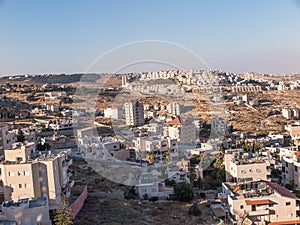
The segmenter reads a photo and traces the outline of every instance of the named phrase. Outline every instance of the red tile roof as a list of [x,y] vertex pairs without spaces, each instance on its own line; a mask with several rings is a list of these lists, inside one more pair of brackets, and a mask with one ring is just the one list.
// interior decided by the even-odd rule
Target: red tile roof
[[245,200],[246,204],[249,205],[268,205],[270,204],[270,200],[268,199],[254,200],[250,200],[249,199]]
[[278,193],[283,196],[286,197],[296,199],[297,197],[291,192],[287,189],[288,188],[283,187],[277,183],[273,182],[266,181],[264,182],[268,185]]
[[272,222],[268,224],[270,225],[289,225],[300,224],[300,220],[291,220],[290,221],[286,221],[276,222]]
[[300,157],[300,152],[298,151],[294,153],[296,154],[295,155],[298,157]]
[[177,116],[176,118],[170,121],[166,122],[167,125],[181,125],[181,122],[179,118]]

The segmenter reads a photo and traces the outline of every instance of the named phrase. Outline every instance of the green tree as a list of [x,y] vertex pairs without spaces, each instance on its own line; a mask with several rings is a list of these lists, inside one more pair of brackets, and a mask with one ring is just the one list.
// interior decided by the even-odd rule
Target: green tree
[[172,163],[172,159],[169,152],[164,152],[163,157],[164,155],[164,163],[166,166],[170,166]]
[[184,182],[177,184],[174,188],[174,195],[177,200],[182,201],[191,201],[193,199],[194,195],[193,188],[191,184]]
[[214,164],[213,163],[214,168],[220,169],[224,169],[225,167],[224,163],[223,165],[224,154],[225,153],[221,152],[217,154],[216,157]]
[[52,147],[48,144],[50,143],[43,143],[45,144],[39,143],[37,145],[37,150],[39,151],[43,151],[48,150]]
[[197,176],[194,168],[192,167],[190,167],[189,171],[188,176],[190,179],[190,180],[192,184],[195,180]]
[[66,197],[67,196],[62,196],[62,199],[60,205],[57,207],[55,216],[54,217],[54,224],[57,225],[72,225],[73,223],[72,219],[73,219],[70,205]]
[[148,152],[146,158],[146,159],[149,164],[153,164],[155,159],[154,152],[150,151],[152,152]]
[[17,142],[24,142],[25,140],[25,138],[22,130],[20,126],[18,129],[17,138]]
[[41,122],[37,125],[38,127],[39,132],[44,132],[46,129],[46,127],[44,123]]
[[194,185],[195,183],[196,188],[197,186],[199,190],[201,189],[205,189],[203,188],[204,186],[204,180],[199,176],[198,178],[197,176],[197,180],[196,178]]

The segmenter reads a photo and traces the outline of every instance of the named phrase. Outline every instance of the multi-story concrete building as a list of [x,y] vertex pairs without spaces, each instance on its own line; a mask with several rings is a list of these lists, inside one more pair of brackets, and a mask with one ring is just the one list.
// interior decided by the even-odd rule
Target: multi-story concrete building
[[292,110],[288,108],[284,108],[283,110],[282,108],[282,116],[287,119],[291,119],[292,117]]
[[294,119],[299,119],[299,109],[297,108],[293,108],[289,107],[291,108],[283,108],[282,111],[282,116],[287,119],[291,119],[296,118]]
[[169,198],[169,194],[173,194],[173,187],[169,187],[165,186],[165,184],[164,180],[160,180],[155,178],[155,176],[151,173],[142,173],[140,176],[139,183],[136,185],[138,194],[141,199],[147,198],[156,197],[160,199],[165,199]]
[[270,180],[270,171],[269,167],[270,165],[267,160],[251,156],[251,153],[245,153],[241,150],[225,150],[225,165],[226,177],[226,181],[235,182],[239,182],[265,180]]
[[228,126],[227,122],[224,118],[216,117],[211,120],[211,133],[217,135],[221,135],[219,136],[225,135],[228,130]]
[[144,109],[143,104],[138,101],[133,100],[124,104],[126,124],[132,126],[139,126],[144,125],[145,121],[144,116]]
[[295,123],[295,124],[286,125],[285,128],[289,133],[292,138],[293,141],[296,146],[300,146],[300,125],[299,123]]
[[300,187],[300,152],[296,151],[292,152],[289,153],[291,154],[287,154],[282,157],[282,178],[281,182],[284,184],[290,184],[298,188]]
[[224,199],[227,199],[227,206],[229,210],[228,218],[234,224],[248,224],[263,225],[270,224],[274,225],[289,224],[300,224],[299,212],[300,214],[299,207],[300,203],[298,199],[295,195],[285,188],[276,183],[265,181],[253,181],[255,182],[232,183],[226,182],[222,184],[223,193]]
[[74,185],[74,181],[70,181],[69,178],[72,175],[68,169],[72,162],[73,161],[67,157],[70,150],[55,152],[51,152],[35,155],[28,151],[24,147],[22,148],[14,149],[5,151],[5,160],[0,165],[1,174],[0,178],[3,184],[4,196],[4,200],[12,200],[16,202],[21,199],[27,198],[32,199],[40,197],[47,197],[49,200],[50,209],[55,209],[60,202],[62,194],[69,196],[71,187]]
[[3,124],[0,123],[0,156],[2,155],[3,157],[4,153],[4,150],[10,148],[12,144],[12,134],[10,133],[7,125]]
[[150,135],[154,136],[158,136],[163,134],[163,127],[161,123],[158,122],[156,123],[145,124],[143,127],[149,134]]
[[51,225],[52,223],[50,219],[49,212],[49,208],[48,199],[45,197],[39,197],[41,198],[31,199],[33,200],[23,199],[16,202],[10,201],[3,202],[0,214],[0,224],[7,224],[24,225],[22,224],[29,225],[35,224],[46,225]]
[[299,119],[300,117],[300,112],[299,108],[292,108],[293,117],[296,119]]
[[123,110],[120,108],[112,108],[110,107],[104,110],[104,117],[107,118],[115,119],[119,119],[123,117]]
[[[25,141],[32,142],[36,142],[37,138],[36,140],[36,130],[31,129],[27,128],[21,128],[21,131],[23,135]],[[12,143],[18,141],[17,137],[18,135],[19,129],[14,129],[8,132],[11,134]]]
[[145,161],[146,161],[146,157],[148,152],[153,152],[155,157],[155,162],[159,162],[163,160],[164,156],[164,153],[168,152],[173,162],[177,162],[178,160],[178,146],[177,139],[165,138],[157,136],[152,136],[148,137],[139,137],[134,141],[135,145],[134,147],[136,152],[136,155],[137,159],[141,159]]
[[188,143],[195,142],[197,137],[196,133],[197,127],[197,125],[194,120],[181,120],[179,116],[174,118],[167,118],[166,122],[164,126],[164,132],[163,130],[164,136],[167,136],[176,139],[181,143]]
[[62,98],[62,97],[66,97],[67,96],[66,92],[62,91],[61,92],[57,91],[52,91],[54,92],[46,92],[44,95],[45,102],[46,101],[50,101]]
[[181,107],[179,103],[173,102],[167,105],[167,109],[168,113],[172,114],[173,115],[178,115],[178,117],[181,113]]

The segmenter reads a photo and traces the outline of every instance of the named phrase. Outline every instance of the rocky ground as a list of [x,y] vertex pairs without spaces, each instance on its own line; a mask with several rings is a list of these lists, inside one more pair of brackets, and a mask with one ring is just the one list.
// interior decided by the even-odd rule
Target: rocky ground
[[206,201],[198,202],[203,215],[199,217],[188,215],[188,211],[191,206],[191,203],[172,201],[162,201],[154,202],[135,200],[134,199],[128,200],[123,198],[122,195],[115,196],[110,192],[120,192],[128,190],[129,187],[112,182],[104,178],[98,174],[84,161],[74,161],[72,168],[75,172],[71,179],[75,180],[77,185],[88,185],[89,195],[82,209],[74,221],[75,225],[83,224],[87,225],[104,224],[111,225],[124,224],[139,225],[143,224],[147,225],[164,224],[170,224],[174,225],[185,224],[189,225],[204,224],[218,224],[213,218],[210,208],[206,206]]
[[184,224],[188,225],[207,224],[211,225],[213,224],[217,224],[217,220],[213,220],[209,207],[206,207],[205,203],[201,203],[200,207],[202,211],[202,216],[199,217],[188,215],[188,211],[191,205],[186,203],[166,201],[167,202],[155,202],[132,200],[128,200],[110,197],[103,198],[103,197],[94,197],[89,196],[86,201],[84,207],[74,221],[74,225],[84,224],[89,225],[100,224],[115,225],[120,224],[129,225],[158,225],[165,224],[180,225]]

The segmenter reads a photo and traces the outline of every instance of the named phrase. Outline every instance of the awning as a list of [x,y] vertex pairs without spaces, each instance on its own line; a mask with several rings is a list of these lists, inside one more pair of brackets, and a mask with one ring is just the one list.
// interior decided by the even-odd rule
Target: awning
[[250,200],[249,199],[245,200],[245,201],[247,205],[269,205],[271,203],[269,199],[254,200]]

